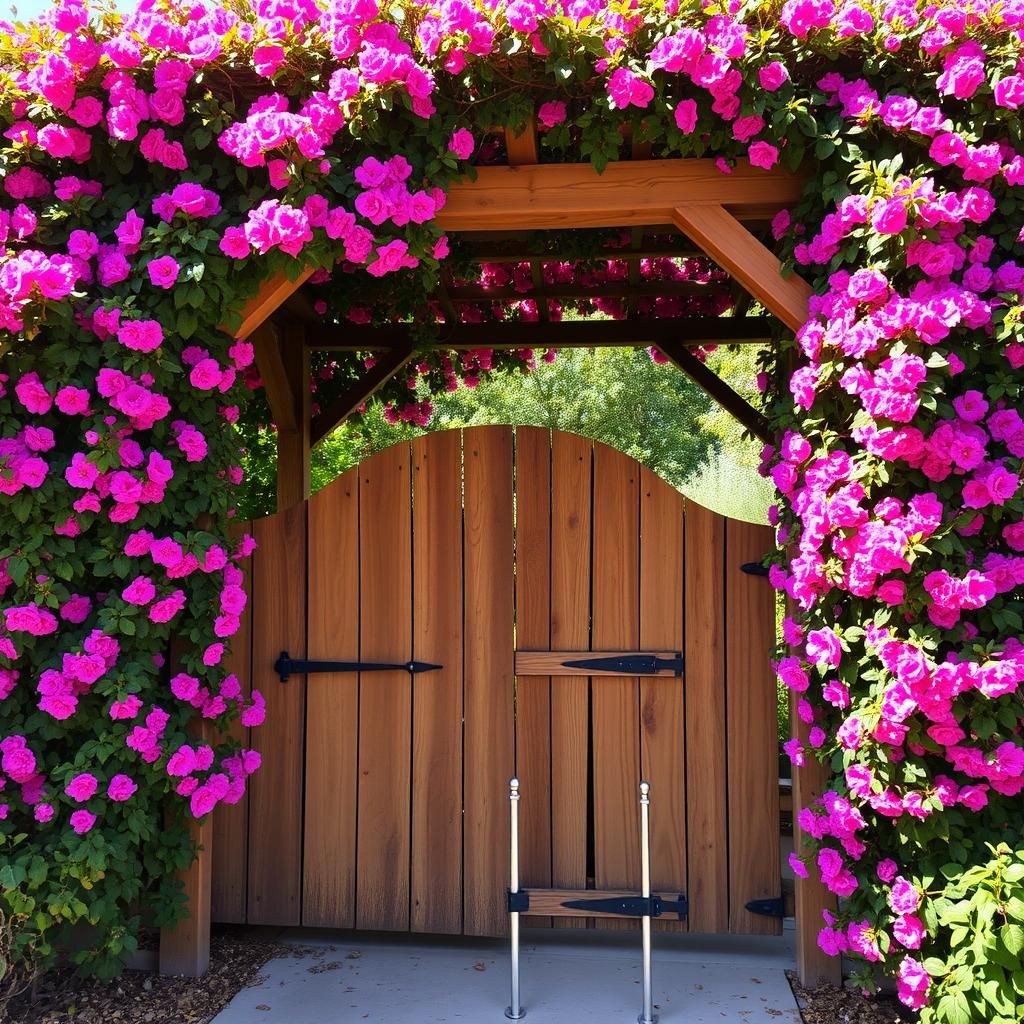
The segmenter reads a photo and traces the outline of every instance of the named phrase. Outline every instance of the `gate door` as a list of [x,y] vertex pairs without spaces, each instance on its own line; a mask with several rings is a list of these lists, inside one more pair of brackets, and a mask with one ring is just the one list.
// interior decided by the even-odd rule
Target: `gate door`
[[[523,884],[536,890],[639,889],[636,786],[642,776],[652,784],[652,857],[655,891],[687,895],[691,931],[778,932],[778,921],[748,913],[745,902],[779,895],[774,683],[769,663],[774,628],[773,599],[767,581],[742,574],[740,564],[761,559],[772,541],[769,529],[728,520],[695,506],[631,458],[579,437],[535,428],[486,427],[432,434],[374,455],[303,504],[252,524],[258,546],[247,569],[251,595],[230,668],[266,697],[267,722],[243,739],[264,756],[246,802],[217,810],[214,841],[214,920],[478,935],[503,934],[508,862],[507,780],[514,772],[522,780]],[[618,676],[566,665],[601,653],[660,653],[674,667],[656,676]]]

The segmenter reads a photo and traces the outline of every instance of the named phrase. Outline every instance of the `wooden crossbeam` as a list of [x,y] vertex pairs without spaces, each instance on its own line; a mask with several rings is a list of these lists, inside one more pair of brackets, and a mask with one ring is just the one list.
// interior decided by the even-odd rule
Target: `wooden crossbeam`
[[[566,321],[546,324],[520,321],[480,324],[440,324],[436,341],[418,346],[424,350],[445,351],[480,348],[509,349],[538,347],[549,348],[634,347],[675,343],[685,348],[706,344],[764,344],[771,341],[774,320],[770,317],[727,317],[693,316],[687,317],[641,320],[596,320]],[[395,324],[385,327],[345,324],[323,326],[307,336],[307,342],[313,350],[366,352],[400,348],[413,344],[414,338],[409,325]]]
[[582,286],[574,283],[543,285],[522,293],[511,287],[492,287],[476,284],[462,285],[448,289],[448,294],[452,301],[458,303],[491,302],[516,302],[532,298],[551,298],[584,299],[707,295],[718,289],[724,289],[724,282],[718,281],[666,280],[662,281],[643,281],[635,285],[626,282],[614,281],[591,287]]
[[[679,245],[643,246],[637,249],[629,248],[613,248],[603,249],[593,255],[578,260],[584,263],[603,263],[607,261],[626,261],[657,258],[690,259],[706,255],[702,251],[680,239]],[[512,248],[505,250],[482,244],[476,244],[460,250],[460,254],[477,263],[519,263],[537,260],[542,263],[553,262],[563,262],[563,256],[557,252],[547,253],[532,252],[522,248]],[[645,236],[656,232],[649,229],[634,228]],[[674,225],[666,228],[666,232],[675,232]],[[574,255],[572,262],[578,261]]]
[[676,226],[698,245],[769,310],[793,331],[797,330],[809,319],[808,304],[813,292],[809,284],[796,274],[782,278],[780,260],[722,205],[687,203],[675,209],[673,217]]
[[729,176],[719,171],[711,159],[613,161],[599,175],[590,164],[551,164],[477,168],[476,180],[457,183],[449,189],[447,203],[438,216],[438,224],[444,231],[550,229],[649,225],[673,222],[673,210],[686,204],[722,204],[744,220],[763,220],[800,199],[804,178],[777,168],[767,172],[740,161]]
[[672,363],[689,376],[711,397],[732,415],[755,436],[766,443],[770,442],[773,436],[765,418],[683,345],[670,341],[659,343],[659,347]]
[[374,366],[333,401],[330,406],[313,420],[310,430],[311,445],[316,445],[410,362],[415,354],[408,342],[404,346],[382,354],[377,359]]

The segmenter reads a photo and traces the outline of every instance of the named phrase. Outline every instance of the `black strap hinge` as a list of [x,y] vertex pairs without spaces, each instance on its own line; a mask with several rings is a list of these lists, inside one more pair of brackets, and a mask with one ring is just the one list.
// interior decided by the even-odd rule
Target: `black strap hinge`
[[654,918],[674,914],[681,920],[688,916],[688,902],[685,894],[678,894],[675,900],[655,895],[648,897],[634,896],[582,899],[565,901],[562,905],[568,908],[580,910],[584,912],[605,913],[629,917],[650,917]]
[[781,895],[781,897],[757,899],[749,901],[745,905],[745,909],[750,912],[757,915],[771,917],[784,918],[785,914],[784,899]]
[[769,576],[769,569],[760,562],[748,562],[740,566],[742,572],[748,575],[767,577]]

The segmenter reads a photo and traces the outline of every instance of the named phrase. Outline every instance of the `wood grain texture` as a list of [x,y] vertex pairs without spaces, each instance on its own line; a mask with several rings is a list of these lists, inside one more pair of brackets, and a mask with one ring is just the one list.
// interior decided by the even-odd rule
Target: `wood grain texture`
[[[653,888],[686,889],[686,799],[685,776],[684,679],[640,679],[641,775],[651,784],[650,833]],[[645,466],[640,469],[640,598],[639,638],[641,645],[667,645],[680,651],[683,647],[684,590],[684,500],[679,493]],[[685,922],[659,922],[658,928],[685,930]]]
[[[685,728],[687,795],[686,825],[690,932],[722,933],[728,930],[728,878],[726,802],[725,651],[723,566],[725,534],[725,519],[691,502],[687,502],[685,524],[685,581],[686,603],[685,634],[686,679]],[[767,841],[777,844],[777,828]]]
[[278,430],[294,432],[299,429],[295,396],[292,390],[288,371],[285,365],[280,346],[280,333],[275,325],[266,323],[253,333],[252,340],[257,368],[261,378],[273,421]]
[[[590,645],[590,609],[593,441],[555,430],[552,435],[551,554],[551,645],[558,648],[587,649]],[[584,677],[556,676],[551,679],[551,773],[552,885],[570,888],[585,888],[587,881],[587,854],[588,832],[587,796],[589,749],[589,681]],[[564,927],[584,927],[585,921],[559,922]]]
[[775,596],[767,579],[742,573],[741,564],[761,561],[774,544],[771,528],[727,519],[725,559],[726,601],[725,611],[729,867],[729,928],[732,933],[781,935],[782,920],[751,913],[745,909],[746,901],[779,896],[781,880],[779,844],[765,841],[777,831],[779,819],[777,735],[764,725],[775,720],[777,713],[775,678],[770,661],[775,639]]
[[[304,865],[302,922],[305,926],[352,928],[355,923],[356,839],[357,814],[359,681],[356,673],[318,673],[307,678],[307,698]],[[308,655],[311,659],[356,660],[359,656],[359,470],[354,468],[312,497],[308,504],[309,556],[308,583]]]
[[[360,676],[359,719],[359,768],[356,899],[356,927],[365,929],[404,930],[409,929],[410,827],[411,676],[405,672],[375,672]],[[412,588],[410,445],[398,444],[374,456],[360,465],[360,658],[366,661],[405,661],[411,648]]]
[[283,271],[269,277],[262,282],[258,291],[240,310],[238,328],[233,330],[228,324],[221,324],[220,329],[236,338],[251,338],[252,334],[274,314],[277,310],[312,274],[316,268],[310,266],[300,269],[294,281]]
[[[514,653],[517,676],[542,676],[557,673],[564,676],[583,676],[595,679],[606,676],[618,677],[618,673],[611,669],[600,669],[593,666],[575,667],[565,664],[570,662],[609,658],[640,657],[673,660],[679,656],[680,650],[661,650],[642,649],[609,651],[601,650],[553,651],[518,650]],[[674,668],[659,668],[655,671],[643,674],[645,678],[674,677]]]
[[440,229],[447,231],[488,230],[518,230],[671,224],[673,209],[686,203],[724,204],[741,215],[762,219],[800,200],[804,179],[779,169],[766,172],[740,160],[728,176],[721,174],[711,159],[610,162],[601,175],[589,164],[546,164],[512,167],[478,167],[476,179],[451,185],[446,205],[436,218]]
[[[534,427],[518,427],[515,434],[516,568],[516,642],[541,648],[549,646],[551,627],[551,530],[550,503],[551,467],[551,431]],[[551,886],[551,682],[548,673],[522,675],[518,652],[516,656],[516,774],[520,781],[520,873],[523,886]],[[543,922],[533,915],[525,922],[533,927]]]
[[505,900],[509,835],[506,785],[514,769],[513,702],[514,623],[513,444],[511,427],[478,427],[464,431],[465,677],[464,828],[464,933],[471,935],[501,935],[507,927]]
[[253,531],[257,545],[253,560],[252,629],[253,645],[252,685],[266,700],[266,721],[252,733],[252,746],[262,754],[262,768],[250,779],[249,822],[248,924],[297,925],[300,921],[305,700],[306,678],[293,675],[287,684],[281,683],[272,666],[282,649],[300,657],[306,646],[306,507],[301,503],[275,515],[254,522]]
[[413,491],[413,658],[444,666],[440,670],[413,677],[411,890],[410,929],[415,932],[460,933],[462,929],[462,719],[463,713],[462,618],[462,433],[453,430],[412,441]]
[[[591,697],[593,740],[591,753],[594,797],[594,876],[596,888],[640,888],[638,784],[640,779],[639,725],[639,685],[636,677],[608,677],[592,684]],[[592,597],[592,645],[593,649],[639,647],[639,517],[640,467],[635,461],[602,444],[594,444],[593,578]]]
[[[244,924],[246,920],[248,849],[248,792],[234,805],[218,804],[213,813],[213,859],[211,895],[211,920],[218,923]],[[236,563],[245,575],[245,588],[250,597],[240,617],[240,628],[231,641],[231,652],[223,664],[224,672],[236,675],[247,700],[251,690],[252,638],[252,561],[250,557]],[[249,745],[249,729],[244,728],[236,717],[226,734],[245,748]],[[239,526],[239,534],[249,531],[251,524],[247,522]]]
[[797,274],[782,278],[780,260],[730,212],[720,205],[686,203],[673,211],[672,222],[791,330],[797,331],[809,317],[808,304],[813,292],[809,284]]

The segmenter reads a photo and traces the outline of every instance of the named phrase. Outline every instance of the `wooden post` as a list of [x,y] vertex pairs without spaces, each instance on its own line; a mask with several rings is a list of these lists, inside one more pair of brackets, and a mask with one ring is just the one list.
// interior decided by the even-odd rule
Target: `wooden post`
[[[837,900],[817,876],[815,866],[811,865],[808,879],[795,878],[796,955],[797,971],[800,984],[806,988],[814,988],[824,984],[841,985],[841,960],[824,954],[817,944],[817,936],[823,925],[822,910],[837,911]],[[794,849],[798,854],[802,852],[803,838],[798,821],[801,809],[812,806],[825,789],[829,776],[828,768],[815,757],[809,742],[810,726],[802,721],[796,711],[797,698],[791,692],[790,699],[791,736],[799,740],[806,752],[804,766],[793,765],[792,809]],[[797,606],[787,598],[786,613],[793,616]]]
[[278,429],[277,506],[278,512],[309,497],[311,484],[310,479],[311,446],[310,441],[310,368],[309,349],[305,346],[304,329],[300,326],[289,326],[281,331],[280,352],[294,414],[295,429]]
[[172,927],[161,929],[159,944],[159,970],[161,975],[183,975],[189,977],[200,977],[208,971],[210,957],[210,943],[213,815],[207,814],[202,821],[193,821],[190,826],[191,839],[200,846],[196,860],[178,876],[184,883],[189,915]]

